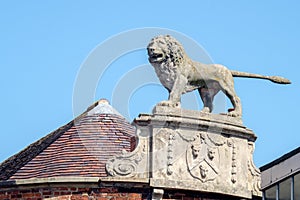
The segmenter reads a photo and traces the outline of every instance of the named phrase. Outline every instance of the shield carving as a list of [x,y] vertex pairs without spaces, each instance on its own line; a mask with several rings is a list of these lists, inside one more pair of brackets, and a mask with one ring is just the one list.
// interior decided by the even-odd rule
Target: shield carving
[[194,141],[190,144],[186,152],[187,165],[189,173],[191,174],[191,176],[203,182],[211,181],[215,179],[218,175],[219,171],[218,167],[219,165],[219,152],[217,147],[212,147],[205,143],[205,139],[200,136],[196,137]]

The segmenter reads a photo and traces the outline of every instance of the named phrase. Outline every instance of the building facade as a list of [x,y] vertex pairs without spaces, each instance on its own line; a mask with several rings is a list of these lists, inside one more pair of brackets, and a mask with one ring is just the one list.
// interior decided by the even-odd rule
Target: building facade
[[203,114],[197,111],[189,111],[176,108],[156,107],[152,114],[142,114],[131,124],[123,117],[105,100],[100,100],[91,106],[82,114],[70,122],[30,145],[0,164],[0,200],[39,200],[43,199],[72,200],[103,200],[107,199],[118,200],[171,199],[194,200],[222,200],[261,199],[260,184],[260,171],[253,165],[252,155],[256,138],[255,134],[249,129],[242,125],[242,121],[226,116]]
[[300,200],[300,147],[286,154],[266,165],[260,168],[261,172],[263,197],[264,200]]

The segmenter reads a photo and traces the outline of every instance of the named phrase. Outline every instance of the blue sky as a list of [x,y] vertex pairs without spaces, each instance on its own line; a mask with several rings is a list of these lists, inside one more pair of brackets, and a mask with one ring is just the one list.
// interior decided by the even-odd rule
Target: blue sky
[[[138,28],[155,27],[176,31],[192,39],[202,46],[215,63],[223,64],[231,69],[268,75],[280,75],[290,79],[293,85],[277,85],[264,80],[235,79],[236,91],[242,100],[244,124],[258,135],[254,157],[257,167],[265,164],[299,146],[300,140],[297,126],[299,122],[299,66],[298,61],[300,49],[300,3],[296,1],[260,1],[255,1],[91,1],[1,1],[0,6],[0,64],[1,68],[0,79],[1,138],[0,143],[0,162],[21,150],[30,144],[73,119],[73,94],[78,75],[84,63],[94,50],[110,38],[126,31]],[[113,90],[123,77],[138,66],[147,64],[147,56],[144,48],[124,55],[113,61],[97,83],[94,99],[89,104],[103,97],[113,101]],[[124,99],[128,104],[130,121],[139,113],[151,112],[152,105],[168,97],[166,91],[158,85],[149,84],[132,91],[129,99]],[[107,52],[114,52],[117,47],[109,48]],[[152,75],[145,74],[145,80],[154,74],[154,69]],[[119,48],[127,45],[123,42]],[[144,80],[141,75],[138,80]]]

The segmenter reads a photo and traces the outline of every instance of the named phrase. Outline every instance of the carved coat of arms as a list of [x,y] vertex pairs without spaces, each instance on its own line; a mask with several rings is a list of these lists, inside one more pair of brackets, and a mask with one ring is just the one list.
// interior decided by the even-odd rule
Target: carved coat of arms
[[195,178],[203,182],[210,181],[214,180],[217,177],[219,173],[219,152],[218,147],[211,145],[207,144],[206,139],[205,140],[206,136],[205,134],[199,134],[195,139],[193,142],[191,142],[186,152],[187,165],[189,173]]

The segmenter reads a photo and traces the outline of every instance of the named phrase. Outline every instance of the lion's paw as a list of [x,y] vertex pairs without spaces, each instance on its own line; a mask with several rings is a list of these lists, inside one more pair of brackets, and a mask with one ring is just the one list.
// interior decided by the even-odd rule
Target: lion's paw
[[233,111],[229,111],[227,114],[228,116],[235,117],[240,117],[241,115],[241,113],[234,110]]
[[203,110],[202,108],[201,112],[206,113],[210,113],[211,112],[209,107],[203,107]]
[[180,108],[180,102],[176,102],[175,104],[174,102],[167,100],[169,101],[163,101],[157,104],[159,106],[164,106],[176,108]]

